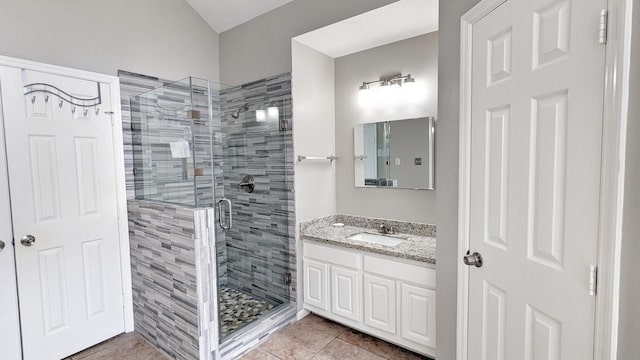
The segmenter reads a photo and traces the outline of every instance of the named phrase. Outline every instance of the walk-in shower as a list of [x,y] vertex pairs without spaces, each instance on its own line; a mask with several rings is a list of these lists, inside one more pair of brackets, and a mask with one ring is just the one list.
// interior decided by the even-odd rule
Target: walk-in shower
[[[188,359],[207,358],[205,347],[214,352],[214,358],[224,358],[225,346],[237,347],[247,340],[241,336],[260,326],[263,319],[281,316],[282,312],[295,312],[292,305],[292,268],[293,224],[291,132],[290,128],[291,98],[289,77],[284,75],[234,88],[195,78],[188,78],[131,98],[132,143],[136,200],[129,203],[136,330],[159,343],[165,338],[178,337],[172,344],[155,344],[174,357]],[[257,115],[265,106],[278,108],[278,118],[264,119]]]

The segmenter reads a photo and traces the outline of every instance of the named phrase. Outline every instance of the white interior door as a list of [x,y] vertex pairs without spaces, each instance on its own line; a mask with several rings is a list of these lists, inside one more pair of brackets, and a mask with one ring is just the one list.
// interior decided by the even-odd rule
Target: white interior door
[[[110,115],[105,114],[111,107],[109,85],[100,84],[102,101],[98,115],[92,108],[76,107],[74,112],[70,103],[60,103],[57,96],[43,94],[23,95],[24,83],[48,83],[78,97],[96,97],[98,85],[94,82],[14,68],[0,67],[0,74],[14,233],[24,360],[60,359],[124,331],[124,321],[117,213],[115,169]],[[27,235],[35,236],[35,243],[30,246],[20,245],[20,239]]]
[[593,359],[595,297],[589,295],[589,267],[596,264],[600,184],[604,70],[604,46],[598,43],[599,14],[606,5],[605,0],[509,0],[473,25],[470,196],[470,248],[483,256],[484,266],[470,269],[469,302],[468,359],[494,360]]
[[[7,359],[16,360],[21,359],[21,353],[20,330],[18,307],[18,297],[15,273],[14,254],[12,242],[13,236],[12,232],[11,215],[6,158],[4,140],[4,131],[2,125],[2,105],[0,101],[0,325],[0,359]],[[2,94],[0,90],[0,99]]]

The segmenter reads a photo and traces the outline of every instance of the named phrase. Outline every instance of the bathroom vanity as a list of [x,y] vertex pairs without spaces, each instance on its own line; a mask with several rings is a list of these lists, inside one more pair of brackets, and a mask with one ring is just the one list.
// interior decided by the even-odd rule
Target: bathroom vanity
[[436,233],[434,225],[420,224],[343,215],[332,215],[327,217],[309,221],[301,224],[301,237],[303,241],[304,297],[304,308],[327,318],[422,354],[435,357],[435,325],[436,273],[435,269]]

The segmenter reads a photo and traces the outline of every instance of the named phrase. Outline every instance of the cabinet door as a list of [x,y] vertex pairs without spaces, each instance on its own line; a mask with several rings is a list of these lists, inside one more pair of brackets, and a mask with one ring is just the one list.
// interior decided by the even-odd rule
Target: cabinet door
[[364,323],[368,326],[396,335],[396,281],[375,276],[368,274],[364,274]]
[[305,304],[327,311],[329,310],[328,301],[328,279],[329,265],[324,263],[318,262],[312,260],[304,259],[304,298]]
[[360,318],[360,295],[361,291],[359,279],[359,272],[338,267],[332,265],[331,269],[332,299],[331,310],[333,314],[338,315],[357,322]]
[[401,334],[402,338],[433,348],[436,346],[435,327],[436,322],[435,315],[435,303],[436,295],[435,291],[403,283],[401,283]]

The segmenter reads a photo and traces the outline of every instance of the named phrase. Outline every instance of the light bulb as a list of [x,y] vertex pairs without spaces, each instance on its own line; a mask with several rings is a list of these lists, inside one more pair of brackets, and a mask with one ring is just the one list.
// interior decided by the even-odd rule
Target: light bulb
[[395,81],[388,81],[383,83],[380,89],[381,95],[380,100],[387,103],[392,103],[398,100],[399,94],[401,90],[399,82]]
[[275,121],[279,119],[279,108],[274,106],[270,106],[267,110],[267,119],[271,121]]
[[266,121],[267,116],[265,110],[261,109],[257,110],[256,111],[256,121],[258,122],[262,122]]
[[366,106],[370,105],[373,101],[373,91],[367,86],[362,86],[364,87],[360,87],[358,95],[358,100],[360,104],[361,105]]
[[421,89],[418,85],[414,78],[408,75],[407,79],[403,82],[402,87],[403,98],[407,100],[407,101],[416,102],[421,100],[423,96]]

